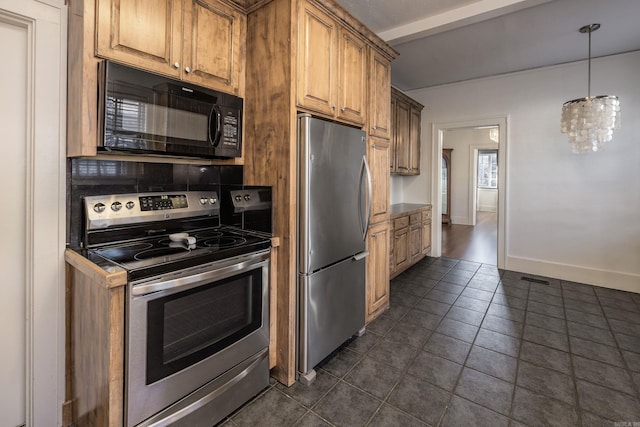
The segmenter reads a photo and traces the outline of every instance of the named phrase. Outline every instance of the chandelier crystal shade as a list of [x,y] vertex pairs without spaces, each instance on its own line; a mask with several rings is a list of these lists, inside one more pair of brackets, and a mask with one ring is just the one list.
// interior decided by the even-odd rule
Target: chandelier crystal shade
[[588,97],[576,99],[564,103],[562,108],[561,133],[567,133],[574,153],[596,152],[602,149],[603,144],[612,140],[614,128],[619,127],[620,102],[617,96],[590,96],[591,68],[591,33],[599,28],[601,24],[591,24],[580,28],[580,32],[589,34],[588,84]]

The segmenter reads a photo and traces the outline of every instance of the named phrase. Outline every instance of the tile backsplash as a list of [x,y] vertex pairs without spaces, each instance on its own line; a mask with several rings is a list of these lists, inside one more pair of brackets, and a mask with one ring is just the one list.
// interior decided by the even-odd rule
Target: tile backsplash
[[243,166],[221,166],[163,163],[154,163],[82,158],[84,159],[69,159],[67,163],[67,247],[78,248],[82,239],[83,220],[83,197],[93,195],[150,192],[214,190],[220,194],[220,186],[227,185],[241,187],[243,182]]

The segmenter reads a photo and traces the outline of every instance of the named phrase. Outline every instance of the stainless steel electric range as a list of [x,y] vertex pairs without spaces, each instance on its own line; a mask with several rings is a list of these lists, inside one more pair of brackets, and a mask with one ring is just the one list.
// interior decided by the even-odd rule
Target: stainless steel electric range
[[[269,309],[268,305],[270,237],[266,234],[220,224],[220,203],[217,193],[212,191],[179,191],[163,193],[126,194],[85,197],[85,229],[83,242],[88,259],[101,266],[118,265],[127,271],[125,378],[125,426],[174,425],[213,425],[263,389],[268,386]],[[239,194],[245,210],[251,210],[253,193]],[[256,199],[254,203],[264,209],[265,202]]]

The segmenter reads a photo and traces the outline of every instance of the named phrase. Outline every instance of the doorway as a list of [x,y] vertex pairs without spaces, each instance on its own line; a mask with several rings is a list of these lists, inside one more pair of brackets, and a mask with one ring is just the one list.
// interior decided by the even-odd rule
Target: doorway
[[[496,265],[500,268],[504,268],[506,218],[505,214],[506,196],[506,188],[507,116],[466,121],[434,124],[432,159],[432,194],[440,195],[447,194],[446,183],[443,179],[443,153],[448,152],[451,158],[446,173],[452,184],[447,203],[439,197],[432,198],[434,225],[432,231],[432,256],[445,256]],[[450,223],[443,225],[442,215],[445,204]],[[481,176],[479,183],[478,164],[479,160],[483,162],[480,167]]]

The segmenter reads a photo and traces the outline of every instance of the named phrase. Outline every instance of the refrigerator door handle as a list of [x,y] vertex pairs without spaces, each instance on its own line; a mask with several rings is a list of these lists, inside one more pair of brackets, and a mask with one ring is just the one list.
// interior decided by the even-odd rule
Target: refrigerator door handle
[[363,240],[365,240],[368,232],[368,228],[370,223],[370,219],[372,208],[372,182],[371,175],[368,163],[365,154],[363,157],[363,168],[366,173],[368,190],[368,203],[366,215],[366,220],[363,232]]
[[355,261],[359,261],[369,256],[369,252],[367,251],[363,251],[353,256],[352,259]]

